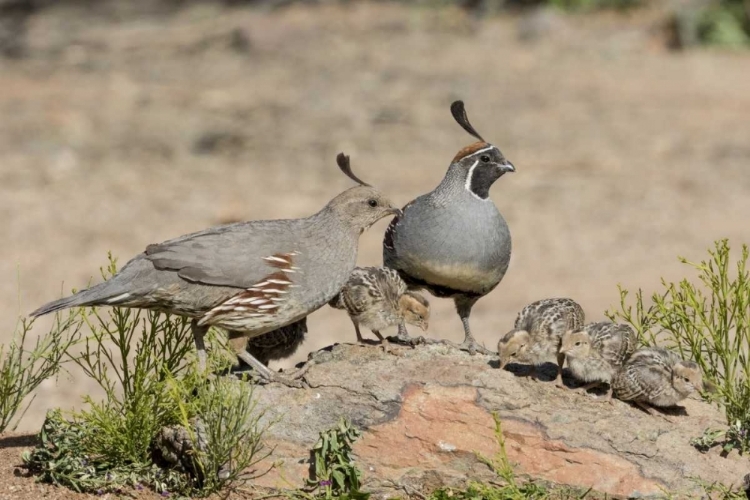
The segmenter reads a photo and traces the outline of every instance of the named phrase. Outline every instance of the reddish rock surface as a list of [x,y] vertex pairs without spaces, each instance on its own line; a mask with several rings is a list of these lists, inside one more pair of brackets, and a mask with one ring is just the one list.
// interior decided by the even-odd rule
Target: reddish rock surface
[[722,416],[714,407],[693,398],[686,401],[666,418],[652,416],[625,403],[604,404],[591,395],[585,396],[542,382],[535,383],[513,373],[496,369],[491,357],[469,355],[441,346],[397,349],[394,356],[369,347],[341,345],[314,355],[317,363],[308,373],[309,389],[300,390],[271,385],[258,390],[262,403],[270,407],[269,416],[280,420],[270,431],[271,443],[277,446],[271,461],[282,462],[272,472],[256,481],[259,485],[286,488],[300,486],[309,475],[310,449],[321,431],[334,426],[341,415],[347,417],[364,432],[354,447],[357,463],[363,472],[365,489],[381,498],[427,491],[442,486],[458,486],[470,479],[487,480],[495,478],[490,468],[478,459],[477,453],[491,458],[500,450],[495,438],[492,411],[501,417],[508,457],[519,473],[557,483],[596,490],[618,497],[660,497],[665,489],[693,499],[699,491],[693,478],[738,485],[750,467],[748,460],[734,454],[722,459],[717,453],[701,454],[688,444],[691,438],[700,435],[706,427],[723,425]]

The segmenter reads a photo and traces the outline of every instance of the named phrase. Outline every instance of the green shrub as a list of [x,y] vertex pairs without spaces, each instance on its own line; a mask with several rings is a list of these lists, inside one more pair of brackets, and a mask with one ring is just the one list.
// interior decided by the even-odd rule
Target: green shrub
[[[100,401],[85,395],[86,408],[65,418],[59,411],[50,411],[43,427],[39,446],[24,456],[25,465],[42,480],[59,484],[84,492],[111,491],[127,487],[151,486],[159,492],[172,491],[183,494],[206,495],[234,485],[242,476],[243,470],[266,456],[261,439],[265,427],[258,423],[263,414],[256,406],[252,385],[232,379],[207,379],[207,374],[198,372],[196,359],[192,352],[193,340],[188,321],[167,315],[131,309],[111,308],[105,316],[97,310],[86,309],[77,311],[92,333],[84,341],[83,353],[73,359],[103,390],[106,396]],[[192,423],[200,421],[205,434],[187,457],[170,464],[164,462],[156,450],[155,440],[165,428],[183,426],[196,444],[199,440]],[[227,368],[231,358],[225,345],[212,335],[209,365],[215,372]],[[116,273],[115,261],[110,258],[110,267],[102,273],[106,278]]]
[[715,248],[709,251],[710,258],[700,262],[691,262],[684,258],[679,260],[697,272],[696,281],[684,279],[678,283],[662,281],[662,291],[653,294],[650,301],[645,300],[642,291],[638,290],[631,305],[628,291],[620,288],[620,308],[606,313],[612,321],[621,320],[633,326],[644,345],[660,345],[676,350],[683,358],[695,360],[700,366],[704,376],[716,389],[716,395],[704,393],[705,398],[717,397],[724,407],[729,430],[709,430],[700,443],[705,448],[722,439],[727,451],[737,446],[744,453],[750,446],[750,274],[747,269],[748,247],[743,245],[740,259],[735,263],[730,263],[730,249],[726,239],[715,243]]
[[699,38],[703,43],[728,47],[750,47],[750,8],[744,0],[722,0],[702,11],[698,18],[697,33]]
[[[83,323],[77,311],[73,311],[63,318],[59,313],[55,315],[53,325],[46,335],[37,338],[32,350],[26,349],[27,341],[33,327],[33,320],[19,319],[16,325],[12,342],[8,346],[0,345],[0,434],[6,430],[21,409],[26,398],[45,380],[58,374],[66,353],[80,338],[80,331]],[[14,431],[34,398],[26,404],[12,428]]]
[[312,498],[317,498],[347,500],[367,500],[370,494],[360,491],[361,477],[361,472],[354,462],[352,455],[352,445],[361,435],[360,431],[352,426],[350,422],[342,417],[336,427],[320,433],[319,439],[312,450],[314,460],[313,464],[314,478],[308,481],[308,485],[318,494]]

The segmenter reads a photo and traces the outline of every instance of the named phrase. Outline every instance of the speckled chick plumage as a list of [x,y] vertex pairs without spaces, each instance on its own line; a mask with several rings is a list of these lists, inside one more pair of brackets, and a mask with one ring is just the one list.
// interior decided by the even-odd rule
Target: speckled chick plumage
[[628,325],[609,322],[597,322],[587,324],[580,330],[569,330],[562,335],[560,352],[565,355],[571,375],[580,381],[588,384],[586,389],[602,383],[610,384],[609,392],[607,398],[611,396],[612,389],[611,384],[612,379],[617,371],[637,349],[637,336],[634,330]]
[[276,361],[286,359],[292,356],[304,341],[307,333],[307,317],[296,322],[248,340],[246,350],[259,361],[267,366],[270,361]]
[[562,335],[569,330],[578,330],[583,327],[585,318],[584,312],[581,306],[573,300],[568,298],[551,298],[537,301],[526,306],[519,312],[514,325],[514,329],[505,334],[498,342],[498,352],[501,368],[511,362],[525,364],[538,365],[557,359],[559,368],[557,381],[561,381],[562,358],[558,355]]
[[298,321],[327,303],[344,285],[356,263],[359,238],[363,231],[382,218],[400,212],[382,193],[361,181],[352,173],[348,157],[340,153],[337,159],[340,170],[360,184],[341,193],[314,215],[298,219],[251,221],[218,226],[147,247],[145,251],[131,260],[111,279],[71,296],[48,304],[33,312],[35,316],[74,306],[112,306],[158,310],[192,318],[195,341],[202,367],[206,366],[203,338],[210,325],[230,330],[229,341],[239,356],[266,378],[286,383],[245,351],[247,340]]
[[369,329],[383,341],[380,331],[390,327],[399,325],[404,322],[414,325],[426,330],[428,326],[429,316],[429,303],[424,297],[417,293],[409,291],[407,286],[396,270],[384,267],[357,267],[353,271],[343,288],[329,303],[331,307],[346,311],[354,324],[360,341],[359,325]]
[[460,150],[452,160],[444,178],[434,190],[411,201],[403,208],[403,215],[396,217],[387,228],[383,243],[383,260],[385,266],[398,270],[411,289],[426,289],[435,296],[453,299],[464,328],[465,338],[461,348],[470,352],[487,351],[475,342],[469,326],[469,317],[474,304],[498,285],[508,269],[511,251],[511,238],[507,223],[489,196],[489,190],[496,180],[506,173],[515,171],[513,164],[507,160],[499,148],[485,141],[470,124],[462,102],[457,100],[450,108],[455,120],[479,141]]
[[703,389],[703,381],[700,368],[695,362],[683,360],[680,356],[669,350],[661,348],[642,348],[633,353],[623,367],[617,372],[612,382],[615,397],[624,401],[631,401],[641,404],[648,404],[659,407],[672,407],[696,391]]

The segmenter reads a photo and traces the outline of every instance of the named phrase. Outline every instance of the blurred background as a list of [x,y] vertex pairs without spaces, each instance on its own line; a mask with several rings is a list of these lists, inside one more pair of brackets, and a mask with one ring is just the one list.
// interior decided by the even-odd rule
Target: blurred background
[[[0,249],[0,343],[9,343],[17,317],[98,277],[109,250],[123,263],[152,243],[234,220],[308,216],[352,183],[336,169],[335,154],[350,153],[355,171],[402,205],[440,182],[454,153],[473,141],[450,117],[449,103],[463,98],[474,126],[515,164],[518,172],[501,178],[490,194],[508,221],[513,235],[513,257],[504,282],[474,308],[473,329],[479,340],[492,349],[525,304],[546,297],[569,296],[581,302],[589,320],[601,320],[605,309],[618,302],[617,284],[652,291],[662,278],[679,279],[685,271],[676,256],[701,259],[716,238],[728,237],[735,248],[750,241],[750,0],[438,0],[393,2],[272,0],[212,2],[156,0],[66,1],[0,0],[0,228],[5,242]],[[45,383],[20,429],[38,430],[47,408],[80,406],[80,396],[96,392],[74,371]],[[309,338],[293,359],[274,367],[287,367],[307,357],[308,352],[336,342],[354,342],[352,325],[344,314],[326,307],[309,317]],[[461,341],[463,331],[450,301],[432,298],[431,336]],[[388,221],[382,221],[361,238],[360,264],[380,265],[382,235]],[[51,320],[43,318],[34,331],[42,334]]]

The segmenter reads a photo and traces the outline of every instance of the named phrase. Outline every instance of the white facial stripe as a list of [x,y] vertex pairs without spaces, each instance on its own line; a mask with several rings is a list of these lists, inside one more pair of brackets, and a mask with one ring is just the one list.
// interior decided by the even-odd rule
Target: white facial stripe
[[486,148],[484,148],[466,156],[465,158],[468,158],[476,155],[482,153],[495,149],[496,149],[495,146],[490,146]]
[[485,201],[489,200],[489,198],[486,200],[475,194],[471,189],[471,185],[474,169],[478,166],[479,162],[477,159],[472,165],[469,170],[465,183],[465,188],[471,195],[480,200]]

